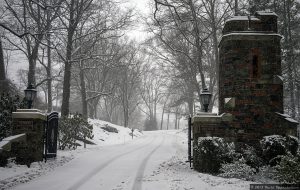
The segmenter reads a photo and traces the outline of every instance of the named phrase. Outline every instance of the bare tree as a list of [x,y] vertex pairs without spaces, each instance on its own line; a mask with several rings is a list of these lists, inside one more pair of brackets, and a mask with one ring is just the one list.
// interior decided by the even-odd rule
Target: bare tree
[[15,40],[12,38],[6,38],[10,43],[25,54],[28,60],[29,65],[28,74],[28,79],[27,83],[35,85],[36,84],[35,77],[36,61],[37,63],[39,48],[45,35],[45,21],[46,11],[40,5],[39,1],[27,1],[23,0],[15,1],[9,1],[5,0],[6,12],[5,23],[1,23],[3,28],[4,26],[9,32],[15,36],[20,37]]
[[124,126],[128,128],[131,113],[133,113],[139,104],[138,98],[136,93],[138,90],[140,86],[140,80],[142,72],[141,66],[142,62],[141,58],[139,56],[139,49],[133,45],[136,42],[132,42],[128,47],[129,51],[127,53],[123,62],[123,70],[121,79],[122,79],[120,91],[121,92],[121,96],[124,118]]
[[143,107],[140,107],[140,110],[144,112],[147,116],[148,117],[145,123],[145,130],[156,130],[157,128],[157,107],[160,101],[163,96],[163,88],[165,88],[165,83],[164,79],[160,76],[160,73],[157,67],[149,65],[150,61],[152,61],[150,57],[147,61],[148,64],[144,65],[143,71],[142,82],[142,83],[139,88],[140,95],[144,106],[147,109],[143,109]]
[[[131,10],[123,13],[119,9],[115,8],[116,6],[113,2],[108,0],[101,2],[94,2],[91,0],[85,0],[81,1],[77,0],[70,0],[70,3],[66,6],[66,10],[69,16],[61,18],[63,25],[65,25],[67,29],[66,49],[66,53],[63,57],[65,67],[64,78],[64,90],[62,104],[62,115],[68,115],[69,111],[70,88],[71,70],[72,63],[77,62],[83,59],[87,60],[87,58],[100,57],[102,56],[91,55],[92,51],[88,51],[89,55],[82,57],[80,52],[83,48],[83,45],[75,42],[83,41],[90,42],[92,45],[88,47],[87,50],[92,49],[93,45],[97,43],[97,41],[106,38],[117,38],[120,34],[115,31],[119,31],[125,27],[130,19],[132,13]],[[101,95],[103,89],[100,89],[101,90],[98,94],[93,97],[88,98],[90,107],[95,113],[97,109],[96,108],[96,102],[98,102]],[[84,33],[79,32],[81,28],[84,28]],[[79,56],[75,56],[76,54],[80,54]],[[99,89],[95,89],[95,93]],[[104,33],[109,34],[104,36]],[[91,41],[89,40],[94,39]]]
[[[212,91],[214,90],[218,80],[218,45],[221,27],[225,18],[231,15],[231,1],[201,0],[194,1],[190,0],[186,1],[179,0],[167,1],[154,0],[154,10],[153,15],[154,19],[152,24],[149,24],[149,28],[155,35],[157,40],[157,44],[162,47],[162,50],[168,54],[156,51],[156,54],[167,64],[174,66],[182,73],[180,76],[186,75],[191,77],[185,77],[186,84],[189,84],[190,87],[187,92],[191,98],[196,91],[199,99],[201,88],[207,87]],[[192,114],[193,107],[192,109],[193,102],[190,100],[190,113]],[[214,93],[213,101],[217,98],[217,93]],[[183,68],[179,68],[181,64]],[[211,46],[208,44],[214,44]]]

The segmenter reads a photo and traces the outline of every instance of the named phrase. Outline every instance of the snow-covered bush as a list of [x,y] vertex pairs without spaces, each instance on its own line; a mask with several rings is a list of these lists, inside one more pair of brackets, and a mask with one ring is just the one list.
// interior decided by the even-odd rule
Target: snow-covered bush
[[243,158],[242,158],[238,160],[233,162],[234,163],[225,163],[221,165],[220,172],[219,176],[229,178],[237,178],[247,180],[253,180],[253,177],[255,173],[255,169],[246,164],[246,160]]
[[274,183],[276,179],[276,177],[275,177],[277,172],[275,171],[277,170],[273,169],[275,168],[268,165],[264,165],[259,168],[257,173],[256,173],[254,177],[255,181],[263,183],[270,183],[270,182]]
[[75,114],[74,116],[67,118],[69,117],[64,117],[59,120],[59,149],[65,150],[63,149],[67,148],[72,149],[76,149],[79,144],[75,142],[78,140],[82,140],[88,138],[92,139],[93,137],[93,126],[88,123],[80,114]]
[[300,183],[300,152],[298,152],[295,156],[290,153],[286,154],[288,155],[280,156],[281,158],[279,164],[274,167],[277,172],[276,175],[276,179],[283,183]]
[[108,132],[117,133],[119,132],[118,129],[117,129],[113,127],[108,125],[109,124],[104,124],[103,128],[102,126],[101,128],[106,131]]
[[[239,149],[240,155],[245,160],[245,164],[246,164],[251,167],[257,170],[258,172],[258,168],[262,166],[263,164],[263,160],[258,156],[257,151],[255,148],[246,144],[245,144],[243,148],[240,151]],[[238,158],[240,159],[239,155]],[[237,153],[236,155],[238,155]]]
[[292,155],[296,155],[297,153],[297,151],[299,147],[299,142],[297,138],[298,137],[290,136],[286,136],[285,139],[286,146],[288,150]]
[[280,160],[279,154],[280,155],[286,155],[289,153],[296,155],[295,154],[298,148],[298,142],[296,138],[294,137],[289,136],[285,137],[278,135],[274,135],[270,136],[265,136],[260,142],[262,150],[262,154],[264,161],[272,166],[275,166]]
[[16,109],[25,107],[24,106],[24,101],[21,101],[19,96],[18,95],[12,96],[8,94],[0,94],[0,140],[6,137],[11,135],[12,125],[11,127],[12,121],[12,112],[16,111]]
[[234,147],[233,143],[229,143],[225,142],[223,138],[217,137],[199,137],[197,143],[194,147],[194,168],[197,170],[201,172],[212,173],[218,173],[220,168],[223,163],[227,163],[232,161],[235,155]]

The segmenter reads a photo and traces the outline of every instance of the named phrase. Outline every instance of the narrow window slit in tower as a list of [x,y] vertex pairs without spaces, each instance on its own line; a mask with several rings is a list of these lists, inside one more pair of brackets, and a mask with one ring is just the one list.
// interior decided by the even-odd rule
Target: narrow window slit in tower
[[258,63],[258,56],[257,55],[253,55],[252,62],[252,74],[253,78],[257,78],[258,76],[259,69],[258,66],[259,68]]

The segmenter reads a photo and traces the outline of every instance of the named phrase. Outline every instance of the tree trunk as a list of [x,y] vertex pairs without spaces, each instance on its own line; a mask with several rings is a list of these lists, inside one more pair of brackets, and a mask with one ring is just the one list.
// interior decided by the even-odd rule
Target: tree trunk
[[[217,81],[216,84],[217,84],[216,89],[219,89],[219,53],[218,44],[217,29],[216,22],[214,14],[215,9],[213,9],[212,20],[213,18],[212,32],[213,44],[214,54],[215,64],[216,80]],[[214,83],[210,88],[210,89],[213,94],[213,91]],[[212,110],[214,102],[211,102],[211,110]],[[218,100],[218,92],[216,92],[215,96],[217,96],[216,99]],[[219,101],[217,101],[217,105],[218,103]],[[218,108],[218,105],[217,106]]]
[[6,80],[6,75],[5,68],[4,57],[2,43],[2,38],[0,38],[0,79],[1,81]]
[[[200,37],[200,33],[198,25],[198,19],[195,8],[194,4],[192,0],[189,0],[189,6],[190,6],[193,19],[193,30],[195,34],[195,45],[196,51],[194,56],[196,57],[196,61],[198,69],[200,76],[202,89],[206,87],[205,81],[205,77],[203,72],[202,57],[202,46]],[[200,99],[200,96],[199,97]]]
[[28,62],[29,60],[29,64],[28,77],[28,85],[31,84],[32,84],[34,87],[36,83],[35,78],[36,63],[35,63],[33,58],[31,57],[33,56],[30,56]]
[[297,99],[296,97],[297,104],[298,116],[298,121],[300,121],[300,84],[297,84],[297,97],[296,95]]
[[287,83],[288,83],[289,92],[290,100],[289,105],[289,109],[291,109],[291,111],[290,113],[292,118],[295,118],[296,113],[295,110],[295,104],[294,89],[294,85],[292,73],[293,66],[292,59],[292,40],[290,24],[290,5],[289,0],[287,2],[287,4],[285,0],[283,1],[284,9],[284,41],[285,47],[287,51],[286,59],[288,79]]
[[47,84],[48,94],[48,98],[47,111],[48,113],[52,111],[52,68],[51,51],[51,47],[50,49],[51,44],[50,39],[51,41],[50,37],[51,39],[51,35],[49,32],[47,35],[47,46],[48,44],[47,51],[47,57],[48,61],[47,68]]
[[167,124],[167,129],[168,131],[169,123],[169,119],[170,113],[168,111]]
[[235,8],[234,6],[234,12],[235,16],[238,16],[238,0],[235,0],[235,6],[234,4]]
[[188,97],[189,95],[188,100],[188,105],[189,113],[191,116],[192,118],[193,116],[194,109],[193,111],[194,104],[193,91],[193,90],[191,85],[189,85],[189,88]]
[[9,88],[8,90],[8,82],[6,78],[5,65],[4,61],[4,57],[2,43],[2,39],[0,36],[0,93],[7,92],[8,92]]
[[123,89],[123,106],[124,122],[124,127],[128,127],[129,117],[129,111],[128,94],[128,75],[127,68],[126,66],[124,72]]
[[61,110],[61,115],[64,116],[68,116],[69,114],[69,106],[70,92],[70,88],[71,70],[71,63],[68,61],[66,61],[65,64],[64,74],[63,89],[63,94]]
[[294,118],[295,118],[296,114],[296,108],[295,99],[294,86],[295,88],[294,82],[294,78],[292,74],[293,72],[294,67],[293,52],[293,42],[291,28],[291,20],[290,15],[291,17],[291,12],[290,8],[291,8],[290,0],[287,0],[287,15],[288,21],[287,19],[288,28],[287,26],[288,32],[288,37],[289,35],[288,42],[288,53],[289,51],[288,60],[288,72],[289,84],[291,100],[291,106],[292,112],[291,117]]
[[163,107],[161,119],[160,130],[162,130],[163,126],[163,122],[165,109],[165,105],[164,103]]
[[71,71],[71,62],[72,56],[73,42],[73,38],[76,27],[75,24],[74,15],[75,11],[74,8],[75,4],[74,0],[72,0],[70,6],[70,14],[68,30],[67,37],[66,57],[66,59],[64,63],[65,66],[64,71],[63,92],[63,96],[61,110],[61,115],[64,116],[68,116],[69,114],[69,109],[70,91]]
[[87,99],[86,101],[87,97],[86,92],[85,82],[84,75],[84,71],[82,67],[81,62],[79,63],[80,65],[80,73],[79,71],[80,79],[80,88],[81,92],[82,108],[82,114],[85,119],[89,118],[88,117]]
[[177,129],[177,123],[178,125],[177,121],[178,117],[177,115],[177,111],[176,109],[175,118],[175,129]]

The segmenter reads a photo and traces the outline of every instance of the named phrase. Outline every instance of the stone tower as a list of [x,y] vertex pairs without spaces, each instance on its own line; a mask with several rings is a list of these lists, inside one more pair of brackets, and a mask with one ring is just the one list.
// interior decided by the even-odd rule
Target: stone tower
[[[289,117],[283,114],[283,83],[281,75],[281,54],[280,43],[281,37],[277,32],[277,16],[274,12],[262,11],[257,11],[254,16],[236,16],[226,21],[223,31],[223,35],[219,45],[220,51],[219,76],[219,113],[230,113],[234,116],[230,127],[241,129],[242,133],[258,133],[266,135],[271,134],[276,131],[276,134],[286,133],[287,128],[292,125],[296,126],[296,122],[293,123]],[[293,132],[296,127],[290,127]]]

